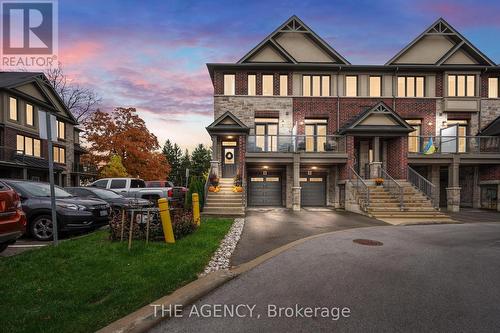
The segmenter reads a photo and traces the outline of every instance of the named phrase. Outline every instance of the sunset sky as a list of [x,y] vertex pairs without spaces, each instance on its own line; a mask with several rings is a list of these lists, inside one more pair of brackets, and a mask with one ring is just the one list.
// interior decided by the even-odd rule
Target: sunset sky
[[204,128],[213,120],[212,96],[213,90],[205,64],[211,62],[235,62],[290,16],[295,14],[353,64],[383,64],[441,15],[496,63],[500,62],[500,1],[439,1],[435,0],[405,1],[310,1],[304,0],[268,1],[219,1],[163,0],[159,1],[91,0],[59,0],[59,57],[67,74],[81,85],[92,86],[103,99],[101,108],[108,111],[117,106],[136,107],[150,129],[158,138],[161,145],[168,138],[190,150],[197,143],[208,144],[210,140]]

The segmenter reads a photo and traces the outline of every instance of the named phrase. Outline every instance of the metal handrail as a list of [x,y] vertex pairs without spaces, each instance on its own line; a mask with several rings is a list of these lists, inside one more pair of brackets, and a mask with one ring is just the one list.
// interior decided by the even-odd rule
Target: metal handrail
[[[500,137],[496,136],[419,136],[409,135],[409,140],[416,139],[417,147],[416,146],[417,151],[411,151],[408,153],[419,154],[450,154],[454,153],[459,154],[496,154],[500,153]],[[432,139],[432,145],[429,144]],[[431,149],[425,149],[426,147]]]
[[210,174],[212,170],[211,166],[208,170],[208,171],[204,187],[203,200],[203,202],[204,206],[207,200],[208,192],[209,183],[210,175]]
[[403,211],[404,207],[403,186],[396,181],[393,177],[389,175],[387,171],[382,168],[380,168],[380,172],[381,178],[385,179],[382,186],[388,190],[388,192],[399,198],[399,202],[400,208]]
[[317,153],[346,153],[346,140],[345,136],[339,135],[255,135],[253,134],[248,136],[247,141],[247,152],[252,153],[290,153],[294,152]]
[[407,180],[421,192],[428,197],[431,201],[434,207],[438,206],[435,196],[435,185],[425,178],[412,168],[408,166]]
[[[370,192],[369,188],[367,184],[352,167],[349,167],[349,179],[351,183],[356,189],[358,196],[359,201],[358,202],[363,210],[366,211],[369,205],[370,201]],[[353,181],[353,174],[355,178]],[[362,198],[364,195],[364,201]]]

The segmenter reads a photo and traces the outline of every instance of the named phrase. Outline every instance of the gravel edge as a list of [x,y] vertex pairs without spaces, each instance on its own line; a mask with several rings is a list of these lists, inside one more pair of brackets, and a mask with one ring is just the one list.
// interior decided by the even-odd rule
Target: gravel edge
[[245,218],[236,218],[228,233],[226,235],[220,244],[219,247],[212,257],[210,261],[205,268],[203,272],[199,276],[203,276],[209,273],[229,268],[230,258],[235,249],[238,242],[241,236],[245,221]]

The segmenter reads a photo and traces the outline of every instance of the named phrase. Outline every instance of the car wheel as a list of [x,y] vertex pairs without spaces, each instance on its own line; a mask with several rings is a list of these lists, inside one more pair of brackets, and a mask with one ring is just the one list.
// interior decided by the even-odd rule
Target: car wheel
[[6,248],[7,250],[8,245],[7,243],[0,243],[0,253],[4,251]]
[[43,241],[48,241],[52,239],[53,235],[53,224],[51,216],[47,215],[43,215],[36,217],[30,225],[31,235],[38,240]]

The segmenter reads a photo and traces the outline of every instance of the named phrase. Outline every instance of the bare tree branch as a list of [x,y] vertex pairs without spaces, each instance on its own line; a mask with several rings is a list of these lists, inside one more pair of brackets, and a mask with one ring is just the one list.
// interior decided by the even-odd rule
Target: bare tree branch
[[77,84],[73,84],[64,73],[60,61],[57,67],[50,67],[45,72],[46,77],[51,85],[61,97],[67,107],[75,117],[78,122],[84,122],[97,108],[102,99],[92,89],[83,87]]

